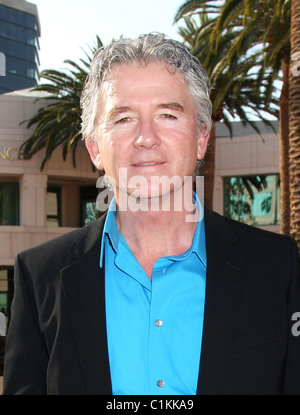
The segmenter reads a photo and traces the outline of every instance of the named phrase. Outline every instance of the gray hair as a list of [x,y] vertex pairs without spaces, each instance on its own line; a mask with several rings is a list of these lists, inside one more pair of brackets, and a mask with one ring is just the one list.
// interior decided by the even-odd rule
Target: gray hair
[[98,100],[101,93],[101,89],[103,82],[109,78],[111,68],[119,64],[137,62],[142,65],[146,65],[151,62],[161,61],[165,62],[168,70],[172,73],[178,71],[182,73],[188,86],[195,105],[197,117],[196,121],[199,130],[203,122],[206,127],[206,132],[208,135],[212,127],[212,106],[210,98],[210,84],[208,76],[206,72],[198,60],[189,51],[184,45],[177,41],[167,38],[164,34],[156,33],[149,33],[151,34],[142,35],[135,39],[122,38],[113,42],[106,47],[102,47],[95,52],[90,68],[90,72],[85,82],[81,97],[82,119],[82,127],[81,131],[83,138],[87,138],[92,140],[96,140],[95,132],[96,128],[96,118],[98,106]]

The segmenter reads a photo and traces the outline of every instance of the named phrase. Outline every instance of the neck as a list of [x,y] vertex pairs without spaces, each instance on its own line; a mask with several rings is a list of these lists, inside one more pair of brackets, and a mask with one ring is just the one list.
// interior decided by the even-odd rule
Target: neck
[[[163,210],[165,207],[162,199],[153,203],[153,200],[143,200],[140,204],[140,210],[132,210],[129,205],[127,209],[119,209],[118,200],[116,218],[118,227],[123,236],[126,240],[132,251],[146,272],[151,280],[152,269],[155,262],[163,256],[178,255],[184,252],[191,246],[198,219],[198,212],[193,202],[193,196],[191,193],[188,204],[182,205],[182,210],[177,210],[179,206],[171,202],[169,211]],[[151,209],[151,205],[156,206],[156,210]]]

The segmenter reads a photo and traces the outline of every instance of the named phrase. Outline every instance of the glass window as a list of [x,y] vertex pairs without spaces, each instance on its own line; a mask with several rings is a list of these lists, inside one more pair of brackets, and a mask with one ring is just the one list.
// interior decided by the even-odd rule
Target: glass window
[[25,26],[30,28],[34,28],[36,24],[36,18],[35,16],[15,9],[0,5],[0,18],[11,22],[15,24],[17,24]]
[[7,74],[12,73],[10,74],[15,74],[23,76],[29,78],[35,79],[36,72],[36,68],[34,60],[33,62],[26,61],[9,56],[7,56],[6,63],[6,68]]
[[5,226],[19,226],[19,184],[12,182],[0,182],[0,225]]
[[50,227],[58,227],[62,226],[61,203],[61,186],[57,185],[49,185],[47,189],[46,213],[47,217],[47,226]]
[[18,90],[21,89],[34,87],[36,84],[36,80],[34,79],[27,78],[16,75],[10,74],[8,74],[4,77],[0,77],[0,93],[4,93],[10,91]]
[[98,213],[99,213],[96,206],[96,202],[94,201],[84,201],[83,204],[83,219],[82,221],[84,226],[92,222],[98,218]]
[[[14,272],[13,267],[8,266],[8,267],[1,266],[0,269],[0,312],[4,314],[5,318],[4,317],[5,325],[5,331],[7,334],[8,323],[9,325],[11,303],[12,303],[14,287],[13,280],[13,276]],[[5,337],[0,337],[0,376],[3,376],[4,361],[5,343]]]
[[8,267],[2,266],[0,268],[0,312],[4,313],[7,318],[9,318],[10,314],[10,308],[13,296],[13,276],[14,272],[13,267],[7,266]]
[[0,36],[10,39],[18,41],[22,43],[27,43],[27,44],[35,46],[36,44],[36,34],[35,30],[31,29],[11,23],[5,21],[0,19]]
[[100,215],[100,213],[97,208],[96,204],[96,200],[98,195],[98,191],[96,187],[94,186],[83,186],[80,188],[81,210],[81,226],[83,226],[87,225],[98,218]]
[[279,175],[259,175],[255,176],[228,177],[224,178],[224,216],[252,225],[260,226],[265,225],[275,225],[280,224],[280,184]]
[[13,40],[0,38],[0,51],[6,55],[6,56],[10,56],[15,57],[21,59],[27,60],[33,63],[37,61],[36,60],[37,52],[35,47],[31,45],[27,45],[22,43],[17,42]]

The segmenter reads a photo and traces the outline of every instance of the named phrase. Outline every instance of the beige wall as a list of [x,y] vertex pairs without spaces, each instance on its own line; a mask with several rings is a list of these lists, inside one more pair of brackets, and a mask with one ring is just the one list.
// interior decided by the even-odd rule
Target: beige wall
[[[83,142],[79,144],[76,160],[77,164],[76,168],[73,167],[71,155],[64,162],[60,148],[55,152],[49,163],[47,163],[43,171],[40,173],[40,167],[43,157],[43,151],[34,156],[31,160],[14,160],[4,159],[2,155],[8,154],[3,150],[18,148],[30,136],[32,129],[28,130],[25,124],[19,125],[22,121],[27,120],[33,116],[39,107],[46,103],[42,101],[34,103],[35,97],[30,97],[27,95],[22,95],[21,90],[20,94],[12,93],[0,95],[0,174],[19,176],[23,174],[45,175],[55,177],[64,177],[76,179],[90,178],[93,179],[97,177],[96,173],[92,171],[90,159]],[[18,153],[13,150],[8,153],[13,159]]]
[[[13,265],[16,254],[22,250],[34,246],[71,230],[79,221],[79,206],[75,201],[78,197],[78,185],[85,184],[96,185],[97,173],[92,170],[89,156],[83,142],[78,145],[75,169],[72,163],[71,155],[64,162],[60,149],[56,150],[51,159],[45,166],[44,170],[40,172],[40,167],[43,157],[43,152],[39,153],[30,160],[16,160],[17,153],[16,149],[30,136],[32,129],[28,130],[25,124],[19,125],[22,121],[27,120],[33,116],[39,106],[43,105],[43,101],[34,104],[35,96],[31,97],[25,90],[12,93],[0,95],[0,178],[14,178],[19,181],[20,193],[20,226],[1,226],[0,231],[0,265]],[[47,228],[46,223],[46,189],[49,181],[63,183],[62,189],[63,209],[62,214],[65,227],[57,228]]]

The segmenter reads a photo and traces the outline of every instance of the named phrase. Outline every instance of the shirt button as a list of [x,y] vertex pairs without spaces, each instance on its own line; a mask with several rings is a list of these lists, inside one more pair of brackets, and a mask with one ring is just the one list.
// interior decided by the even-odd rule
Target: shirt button
[[155,323],[155,324],[157,327],[161,327],[163,324],[164,323],[160,320],[156,320]]
[[162,380],[159,380],[157,383],[157,384],[159,387],[163,387],[165,384],[166,383]]

